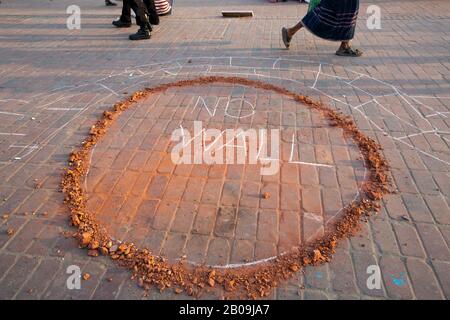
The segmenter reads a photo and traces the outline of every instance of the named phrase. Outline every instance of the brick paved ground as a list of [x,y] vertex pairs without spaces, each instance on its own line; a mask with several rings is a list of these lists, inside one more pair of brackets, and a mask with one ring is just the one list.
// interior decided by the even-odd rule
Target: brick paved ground
[[[86,184],[90,198],[89,207],[114,238],[131,240],[140,246],[147,246],[154,252],[175,259],[185,255],[188,261],[218,265],[251,263],[280,254],[301,243],[322,234],[326,224],[339,217],[340,209],[350,203],[358,194],[357,182],[363,178],[365,173],[357,147],[343,137],[341,129],[331,127],[316,113],[311,112],[291,99],[264,91],[242,86],[208,85],[209,86],[170,90],[164,94],[153,96],[122,115],[121,120],[113,126],[109,135],[97,145],[91,158],[91,168]],[[190,140],[195,136],[194,121],[200,121],[202,129],[243,129],[279,129],[281,138],[281,167],[271,175],[261,175],[261,165],[257,164],[189,164],[173,165],[171,151],[177,143],[170,143],[172,132],[183,127]],[[218,155],[233,157],[244,144],[241,137],[234,141],[223,140],[204,148],[216,146]],[[195,149],[191,141],[188,155],[193,163]],[[261,197],[266,192],[270,195],[267,199]]]
[[[447,1],[362,1],[355,44],[366,52],[361,59],[339,58],[333,55],[336,44],[320,40],[303,31],[293,40],[290,51],[281,49],[280,27],[295,23],[307,8],[294,2],[273,5],[261,0],[233,1],[206,0],[177,0],[174,15],[163,18],[150,41],[131,43],[125,39],[131,30],[116,30],[109,24],[119,13],[119,9],[103,7],[103,1],[76,1],[82,10],[82,30],[69,30],[65,27],[67,0],[40,6],[30,0],[6,1],[1,2],[0,55],[0,215],[0,299],[46,299],[57,298],[140,299],[143,294],[126,272],[119,269],[108,259],[87,257],[73,239],[64,237],[61,232],[71,230],[58,188],[61,171],[72,148],[80,142],[99,115],[126,94],[145,86],[208,74],[240,75],[273,83],[314,97],[352,116],[366,133],[380,142],[392,167],[392,177],[398,192],[387,197],[380,214],[369,221],[358,236],[341,243],[332,262],[318,268],[309,268],[274,291],[270,298],[285,299],[447,299],[450,295],[450,257],[449,100],[449,5]],[[338,211],[355,192],[355,182],[361,175],[352,145],[314,116],[283,98],[250,88],[213,87],[193,90],[175,90],[143,102],[125,114],[93,154],[91,170],[86,185],[92,196],[90,203],[113,234],[142,242],[174,259],[185,253],[191,261],[213,264],[241,263],[268,257],[320,230],[320,226],[305,227],[309,212],[325,217],[327,213]],[[316,155],[307,161],[332,164],[335,169],[283,164],[279,176],[266,183],[243,166],[209,167],[199,165],[175,168],[165,159],[168,143],[167,138],[176,123],[201,119],[213,122],[204,111],[193,115],[183,112],[198,95],[213,99],[219,96],[245,97],[255,105],[252,125],[261,121],[268,127],[275,118],[286,131],[283,141],[288,142],[293,123],[297,131],[299,155]],[[78,290],[67,290],[66,267],[76,265],[92,276]],[[366,8],[371,4],[380,5],[382,12],[382,30],[369,30],[366,26]],[[380,265],[383,277],[382,290],[369,290],[366,285],[368,265]],[[255,10],[254,19],[223,19],[217,16],[222,8]],[[267,186],[272,196],[268,206],[257,196]],[[152,299],[183,297],[169,293],[149,292]],[[224,128],[233,126],[219,113],[216,123]],[[282,191],[288,185],[301,185],[299,193]],[[221,189],[222,197],[216,199],[215,189]],[[229,210],[234,203],[240,205],[237,210]],[[244,128],[252,124],[240,120]],[[159,211],[165,201],[170,205]]]

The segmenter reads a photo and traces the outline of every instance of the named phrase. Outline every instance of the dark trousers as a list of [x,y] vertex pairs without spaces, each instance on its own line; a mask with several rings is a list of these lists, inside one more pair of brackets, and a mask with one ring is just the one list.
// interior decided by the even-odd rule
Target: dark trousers
[[144,3],[147,8],[148,15],[149,21],[152,25],[159,25],[160,20],[156,10],[156,6],[155,5],[154,0],[144,0]]
[[155,5],[153,0],[123,0],[123,6],[121,15],[120,20],[124,22],[131,22],[131,10],[135,11],[136,17],[136,22],[140,27],[144,27],[145,25],[150,23],[155,25],[159,24],[159,18],[157,14]]

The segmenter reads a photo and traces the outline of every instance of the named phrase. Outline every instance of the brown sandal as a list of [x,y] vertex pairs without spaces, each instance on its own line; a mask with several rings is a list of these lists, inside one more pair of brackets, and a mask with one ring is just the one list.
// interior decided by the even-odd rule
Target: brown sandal
[[292,38],[289,36],[288,31],[287,29],[283,27],[282,30],[282,39],[287,49],[289,49],[290,45],[290,42]]
[[358,57],[362,56],[363,52],[362,51],[358,49],[354,49],[350,47],[348,48],[340,48],[336,51],[336,55],[341,56],[354,57]]

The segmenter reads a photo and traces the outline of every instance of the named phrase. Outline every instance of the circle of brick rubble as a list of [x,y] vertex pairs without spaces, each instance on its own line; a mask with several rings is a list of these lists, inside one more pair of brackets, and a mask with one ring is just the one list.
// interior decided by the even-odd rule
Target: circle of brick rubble
[[[116,103],[112,110],[104,112],[102,118],[92,127],[89,135],[82,143],[81,147],[71,153],[68,167],[65,171],[61,184],[65,197],[65,202],[71,211],[71,223],[78,228],[76,233],[80,246],[88,249],[88,255],[92,256],[105,255],[118,262],[120,266],[130,269],[132,273],[132,278],[137,279],[139,286],[148,289],[153,285],[160,289],[171,288],[177,293],[185,292],[189,295],[196,296],[206,289],[212,290],[216,288],[222,288],[227,295],[249,298],[265,297],[282,280],[288,279],[306,265],[316,265],[330,261],[339,240],[350,236],[357,232],[362,219],[381,208],[379,202],[388,190],[387,163],[380,152],[381,148],[377,143],[362,133],[351,118],[341,114],[318,102],[280,87],[259,81],[236,77],[210,76],[164,84],[136,92],[123,102]],[[183,261],[170,263],[162,257],[154,255],[147,249],[142,249],[129,242],[116,243],[107,233],[97,221],[95,216],[86,209],[86,195],[82,185],[89,168],[89,156],[92,149],[105,134],[112,123],[119,117],[121,113],[142,99],[154,94],[163,92],[170,88],[207,85],[213,83],[222,83],[242,85],[270,91],[292,98],[297,102],[317,111],[333,126],[342,128],[345,135],[353,140],[363,156],[369,174],[367,180],[363,182],[359,198],[345,207],[340,218],[326,229],[324,236],[303,245],[266,263],[250,267],[226,269],[217,269],[201,266],[193,266]]]
[[[358,197],[360,186],[367,173],[358,148],[351,140],[344,137],[341,129],[329,126],[326,120],[317,112],[300,105],[292,99],[269,91],[246,86],[223,84],[210,84],[206,86],[173,88],[140,101],[133,107],[126,110],[109,129],[105,137],[97,143],[90,156],[89,172],[86,177],[85,191],[88,196],[87,207],[110,236],[119,241],[125,239],[173,262],[183,258],[187,263],[217,268],[229,268],[246,267],[270,261],[298,246],[323,234],[324,227],[337,218],[344,207]],[[175,163],[171,156],[178,147],[189,146],[182,155],[189,155],[191,164]],[[258,152],[259,162],[247,158],[244,164],[230,157],[246,149],[249,156]],[[240,134],[259,137],[257,144],[237,138],[231,142],[228,130],[235,131],[236,137]],[[271,164],[273,171],[263,173],[261,164],[267,157],[279,159]],[[262,130],[267,130],[267,136],[279,140],[278,148],[259,149],[266,144],[272,145],[275,140],[261,138]],[[205,153],[219,152],[220,163],[209,164]],[[223,140],[207,138],[209,130],[221,132]],[[195,138],[203,129],[206,141],[196,147]],[[174,132],[180,134],[180,144],[176,145]],[[273,137],[272,129],[277,129],[279,138]],[[202,155],[201,161],[195,159],[196,154]]]

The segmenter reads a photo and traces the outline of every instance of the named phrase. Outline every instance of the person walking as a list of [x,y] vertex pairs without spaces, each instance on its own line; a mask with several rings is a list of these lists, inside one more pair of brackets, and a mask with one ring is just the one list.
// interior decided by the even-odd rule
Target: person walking
[[[132,24],[131,19],[132,1],[124,0],[123,3],[122,12],[120,17],[112,22],[113,25],[119,28],[126,28],[131,27]],[[158,25],[160,21],[159,20],[158,14],[153,0],[143,0],[146,7],[150,24],[154,25]],[[136,23],[140,26],[139,18],[136,14]]]
[[292,38],[300,29],[304,27],[318,37],[328,40],[341,42],[340,48],[336,51],[336,55],[340,56],[359,57],[364,53],[361,50],[352,48],[350,41],[354,36],[359,7],[359,0],[321,0],[313,9],[309,11],[301,21],[291,28],[282,28],[282,38],[285,46],[288,50]]
[[151,23],[155,25],[159,24],[159,20],[153,0],[124,0],[123,2],[122,13],[119,19],[112,22],[113,25],[119,28],[126,28],[131,27],[131,10],[135,11],[136,17],[136,22],[140,27],[136,33],[129,36],[129,40],[142,40],[151,38],[150,32],[152,31]]

